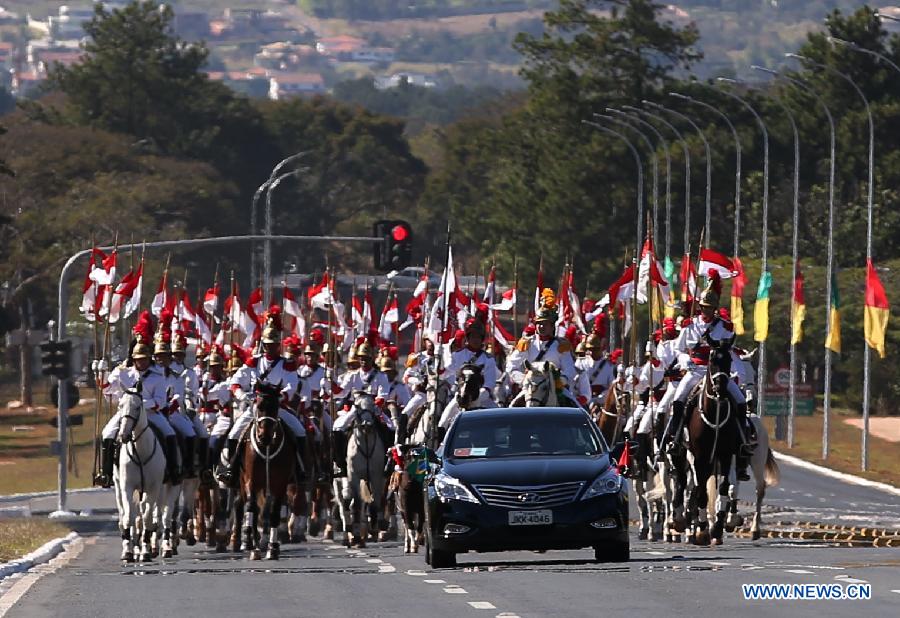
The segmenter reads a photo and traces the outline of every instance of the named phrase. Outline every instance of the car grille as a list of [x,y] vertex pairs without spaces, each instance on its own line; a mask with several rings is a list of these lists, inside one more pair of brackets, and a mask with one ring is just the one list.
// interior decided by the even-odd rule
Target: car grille
[[475,489],[486,503],[490,505],[508,508],[544,508],[564,505],[573,502],[584,485],[583,481],[552,485],[538,486],[509,486],[487,485],[475,485]]

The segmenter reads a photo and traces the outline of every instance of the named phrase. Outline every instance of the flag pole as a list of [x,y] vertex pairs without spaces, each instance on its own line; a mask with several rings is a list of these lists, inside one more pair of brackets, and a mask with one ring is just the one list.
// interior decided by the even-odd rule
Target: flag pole
[[[447,224],[446,247],[446,254],[445,270],[441,285],[441,301],[443,304],[441,333],[438,339],[439,343],[436,347],[437,352],[436,371],[436,392],[439,392],[441,378],[441,374],[443,370],[443,346],[445,345],[442,340],[444,333],[447,329],[449,304],[447,296],[447,284],[451,265],[451,225],[449,219]],[[436,450],[439,445],[438,436],[438,417],[440,412],[435,405],[431,412],[429,432],[429,438],[431,449]]]
[[513,314],[513,334],[514,344],[518,337],[518,313],[517,309],[518,299],[518,286],[519,282],[518,277],[518,257],[514,255],[514,300],[512,308]]

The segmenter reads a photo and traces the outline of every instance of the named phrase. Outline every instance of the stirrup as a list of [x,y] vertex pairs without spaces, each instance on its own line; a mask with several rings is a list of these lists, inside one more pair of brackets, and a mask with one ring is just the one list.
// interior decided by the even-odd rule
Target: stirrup
[[112,485],[112,480],[109,476],[104,473],[99,473],[93,477],[93,484],[100,487],[105,488],[110,488]]

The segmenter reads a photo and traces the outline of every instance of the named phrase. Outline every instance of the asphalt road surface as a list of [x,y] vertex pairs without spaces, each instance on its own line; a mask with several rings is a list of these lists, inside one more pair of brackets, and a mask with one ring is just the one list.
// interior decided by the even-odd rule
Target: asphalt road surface
[[[42,578],[10,609],[9,617],[62,616],[387,616],[453,617],[468,616],[607,616],[745,616],[900,616],[900,547],[850,547],[828,541],[765,539],[756,542],[728,536],[721,548],[632,541],[632,561],[626,564],[594,564],[591,550],[540,553],[468,554],[460,556],[457,569],[432,570],[425,565],[423,554],[404,555],[399,543],[370,544],[365,550],[348,550],[339,544],[313,539],[303,545],[284,545],[280,562],[252,562],[232,554],[216,554],[200,544],[190,549],[183,544],[177,557],[138,566],[123,566],[119,561],[120,544],[110,518],[96,515],[79,520],[88,540],[80,555],[52,574]],[[764,527],[780,519],[900,527],[900,498],[876,489],[845,483],[781,462],[782,486],[769,492]],[[744,600],[741,584],[837,584],[844,585],[871,584],[870,600]],[[744,499],[751,494],[750,483],[743,486]]]

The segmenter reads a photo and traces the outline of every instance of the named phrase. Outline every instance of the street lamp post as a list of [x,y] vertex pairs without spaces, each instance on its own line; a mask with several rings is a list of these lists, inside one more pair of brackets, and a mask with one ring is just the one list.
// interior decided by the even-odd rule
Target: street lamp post
[[[867,265],[872,257],[872,236],[874,193],[874,122],[869,103],[865,95],[853,79],[844,73],[834,68],[797,54],[787,53],[787,57],[799,60],[806,64],[829,72],[843,79],[852,86],[864,104],[868,120],[869,136],[868,163],[867,214],[867,229],[866,252]],[[868,470],[868,449],[870,394],[870,375],[871,357],[869,345],[864,345],[863,417],[861,467],[863,471]]]
[[670,91],[669,95],[692,103],[700,106],[717,115],[724,121],[731,131],[735,145],[735,191],[734,196],[735,212],[734,245],[733,253],[734,257],[739,257],[740,220],[741,208],[740,200],[741,194],[741,162],[742,152],[739,136],[733,124],[725,113],[714,106],[702,101],[686,95]]
[[[252,235],[256,233],[258,203],[263,193],[279,174],[283,168],[294,161],[299,159],[309,153],[309,151],[303,151],[285,158],[280,161],[272,170],[268,179],[258,187],[253,196],[251,204],[250,233]],[[251,279],[251,289],[255,289],[256,285],[257,267],[256,262],[257,260],[256,249],[251,243],[251,265],[250,269]]]
[[[685,162],[685,209],[689,220],[691,178],[690,153],[688,145],[681,132],[672,124],[660,115],[638,108],[626,105],[622,108],[655,120],[668,128],[674,133],[681,144]],[[665,254],[670,256],[671,238],[671,212],[670,205],[667,203],[666,221]],[[685,234],[684,256],[688,253],[689,240],[687,234]]]
[[[674,116],[687,123],[696,131],[704,145],[706,162],[706,181],[705,204],[705,232],[703,236],[705,246],[708,247],[711,234],[710,226],[711,220],[711,149],[708,141],[704,133],[696,123],[686,115],[673,109],[661,105],[647,100],[642,100],[644,104],[669,113]],[[689,235],[689,222],[686,222],[686,229],[685,233]]]
[[[658,186],[658,167],[656,157],[656,151],[650,139],[640,130],[627,122],[611,116],[602,114],[594,113],[595,118],[601,119],[632,130],[644,141],[647,147],[651,161],[652,189],[653,193],[653,206],[655,212],[657,210]],[[637,223],[638,251],[637,255],[639,259],[644,236],[643,231],[643,203],[640,208],[639,217]]]
[[[291,176],[297,175],[300,170],[294,170],[280,175],[270,182],[266,190],[265,225],[264,234],[268,237],[272,236],[272,207],[271,200],[272,192],[279,186],[282,181]],[[272,249],[272,241],[269,237],[264,243],[264,278],[263,285],[264,293],[263,297],[266,304],[270,301],[271,293],[271,271]]]
[[[648,128],[656,137],[663,148],[666,165],[665,194],[667,221],[670,221],[671,201],[671,161],[669,145],[659,130],[652,124],[644,120],[638,115],[634,113],[628,113],[614,108],[606,107],[607,111],[615,114],[622,118],[630,120]],[[653,212],[653,228],[654,234],[658,233],[659,225],[656,195],[654,195]],[[668,251],[664,257],[669,258]]]

